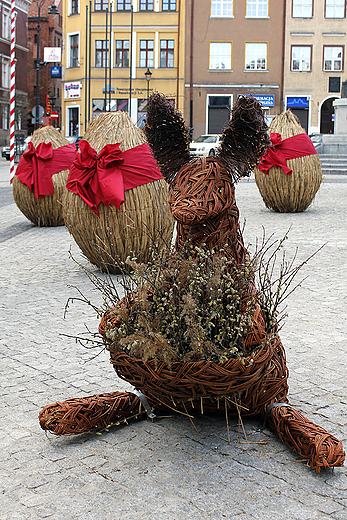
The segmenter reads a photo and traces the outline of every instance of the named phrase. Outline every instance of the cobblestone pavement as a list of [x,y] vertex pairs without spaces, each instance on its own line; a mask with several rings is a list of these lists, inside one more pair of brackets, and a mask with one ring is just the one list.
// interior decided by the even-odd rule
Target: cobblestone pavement
[[[345,468],[315,473],[267,430],[262,431],[260,421],[244,421],[248,442],[239,434],[237,420],[231,419],[231,443],[226,442],[226,424],[222,418],[196,417],[195,424],[199,434],[184,417],[177,416],[153,422],[143,421],[101,433],[63,438],[45,435],[38,424],[38,413],[44,405],[69,398],[129,388],[127,384],[117,378],[105,353],[91,360],[92,353],[61,334],[73,335],[84,330],[85,324],[95,331],[99,323],[90,308],[75,301],[64,320],[64,307],[68,298],[77,294],[73,286],[80,288],[97,304],[100,297],[90,285],[83,270],[68,257],[70,248],[76,258],[87,265],[66,228],[37,228],[30,224],[14,204],[8,181],[8,163],[0,158],[0,357],[0,520],[51,518],[55,520],[137,520],[141,518],[161,520],[233,519],[242,520],[268,519],[301,520],[315,519],[347,520],[347,480]],[[242,219],[246,218],[245,239],[249,244],[262,235],[262,227],[279,239],[292,227],[285,246],[290,258],[297,245],[299,260],[305,258],[322,245],[327,244],[304,268],[302,275],[309,276],[288,301],[288,317],[281,334],[288,358],[290,399],[308,417],[342,440],[346,448],[347,400],[346,362],[347,288],[347,176],[326,178],[311,208],[300,214],[277,214],[266,209],[253,180],[241,181],[235,190]]]

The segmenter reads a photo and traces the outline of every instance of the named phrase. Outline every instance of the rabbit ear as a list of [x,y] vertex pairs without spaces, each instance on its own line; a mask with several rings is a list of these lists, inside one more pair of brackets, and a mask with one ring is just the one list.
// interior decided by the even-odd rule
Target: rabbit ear
[[222,138],[222,142],[216,156],[225,167],[235,180],[240,177],[249,175],[266,151],[267,147],[271,144],[269,139],[268,130],[261,105],[254,97],[240,96],[234,106],[232,112],[232,117],[223,131]]
[[190,160],[188,141],[188,132],[181,114],[165,97],[155,92],[151,97],[149,101],[146,123],[144,130],[149,144],[153,152],[153,156],[157,162],[163,176],[168,183],[172,182],[176,174],[181,167]]

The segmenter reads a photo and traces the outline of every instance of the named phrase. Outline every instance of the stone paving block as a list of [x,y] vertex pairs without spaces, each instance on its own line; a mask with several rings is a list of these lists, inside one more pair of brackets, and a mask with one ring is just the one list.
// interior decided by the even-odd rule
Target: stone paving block
[[[73,286],[83,289],[90,299],[101,303],[102,299],[87,280],[84,271],[68,257],[70,246],[76,259],[97,274],[98,270],[88,264],[65,228],[37,228],[29,223],[12,201],[0,209],[0,310],[3,325],[0,330],[0,464],[0,520],[51,518],[55,520],[125,519],[182,520],[228,519],[247,520],[280,518],[284,520],[345,520],[347,508],[346,468],[340,468],[317,475],[305,466],[300,459],[267,430],[260,431],[261,421],[245,420],[244,424],[250,443],[239,442],[237,420],[230,420],[230,444],[219,438],[228,436],[224,419],[204,416],[193,419],[199,435],[188,420],[178,417],[133,423],[127,427],[114,427],[100,435],[92,433],[69,438],[47,437],[38,424],[38,413],[44,405],[69,398],[131,388],[118,378],[105,351],[92,360],[94,352],[87,351],[66,336],[85,332],[85,323],[94,331],[99,323],[89,308],[75,301],[64,318],[64,309],[68,298],[77,294]],[[286,302],[288,315],[281,337],[286,350],[289,371],[290,400],[310,418],[347,442],[346,415],[347,391],[346,379],[347,281],[347,216],[344,202],[347,198],[347,182],[323,183],[312,206],[302,214],[277,214],[266,209],[252,179],[238,183],[236,192],[241,218],[246,218],[245,242],[255,244],[255,238],[262,236],[262,228],[280,238],[292,226],[286,245],[288,257],[299,247],[298,260],[303,260],[324,243],[329,242],[302,270],[302,277],[309,276]],[[5,174],[0,158],[0,186]],[[263,437],[268,442],[263,445],[251,444]],[[13,312],[22,318],[14,323]]]

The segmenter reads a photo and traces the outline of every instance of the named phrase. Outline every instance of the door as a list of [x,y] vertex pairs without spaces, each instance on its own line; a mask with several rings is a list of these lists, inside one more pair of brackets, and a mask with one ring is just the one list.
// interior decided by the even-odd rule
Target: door
[[79,107],[68,107],[68,136],[78,136],[79,134]]
[[216,134],[220,133],[223,127],[230,117],[231,100],[231,96],[209,96],[208,99],[208,134]]
[[308,132],[308,108],[299,109],[291,108],[292,113],[297,116],[301,125],[306,132],[307,134]]
[[320,133],[325,134],[329,134],[334,133],[334,123],[333,119],[334,111],[333,102],[336,98],[333,98],[326,100],[323,104],[321,108],[321,118]]

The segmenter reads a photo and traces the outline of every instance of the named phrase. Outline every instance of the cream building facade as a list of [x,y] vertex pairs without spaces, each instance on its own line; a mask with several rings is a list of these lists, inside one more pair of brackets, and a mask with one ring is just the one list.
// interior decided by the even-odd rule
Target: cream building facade
[[334,133],[334,111],[333,102],[336,98],[340,98],[346,58],[347,31],[346,14],[346,0],[287,0],[285,30],[285,52],[284,91],[285,107],[290,108],[299,118],[302,125],[308,133]]
[[62,131],[65,136],[84,135],[90,121],[104,111],[126,110],[138,126],[143,126],[146,115],[148,97],[154,90],[163,93],[183,112],[184,103],[184,71],[185,35],[184,30],[185,8],[185,0],[116,0],[112,3],[107,0],[93,0],[85,2],[81,0],[64,0],[64,43],[62,55],[63,67]]

